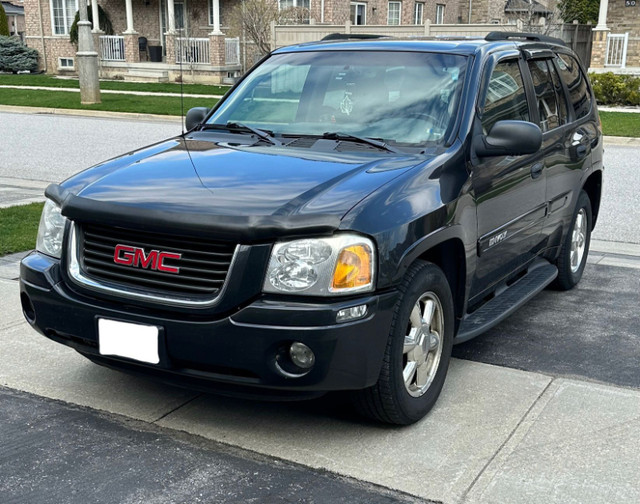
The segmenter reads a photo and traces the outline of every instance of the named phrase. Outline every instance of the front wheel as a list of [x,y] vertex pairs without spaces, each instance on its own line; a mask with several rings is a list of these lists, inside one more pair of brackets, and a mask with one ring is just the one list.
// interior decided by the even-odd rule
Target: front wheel
[[581,191],[573,215],[569,230],[565,239],[561,246],[560,254],[556,262],[558,269],[558,275],[553,286],[560,290],[568,290],[574,287],[581,279],[587,260],[589,250],[592,225],[592,213],[590,199],[585,191]]
[[434,405],[444,384],[452,348],[454,324],[454,312],[451,291],[444,273],[434,264],[424,261],[416,261],[409,269],[399,290],[401,295],[396,305],[379,380],[374,386],[357,392],[356,404],[360,412],[370,418],[387,423],[406,425],[416,422],[425,416]]

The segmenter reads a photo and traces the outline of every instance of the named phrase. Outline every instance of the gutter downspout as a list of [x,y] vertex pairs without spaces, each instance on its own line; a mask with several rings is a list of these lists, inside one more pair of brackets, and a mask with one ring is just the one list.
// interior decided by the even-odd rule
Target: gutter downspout
[[325,0],[321,0],[321,23],[324,23],[325,9]]
[[469,5],[468,20],[468,24],[471,24],[472,12],[472,1],[474,0],[469,0]]
[[39,16],[40,32],[40,36],[42,47],[43,58],[44,66],[44,71],[46,74],[48,69],[47,60],[47,55],[44,36],[43,18],[42,11],[42,1],[38,0],[39,10],[38,8]]

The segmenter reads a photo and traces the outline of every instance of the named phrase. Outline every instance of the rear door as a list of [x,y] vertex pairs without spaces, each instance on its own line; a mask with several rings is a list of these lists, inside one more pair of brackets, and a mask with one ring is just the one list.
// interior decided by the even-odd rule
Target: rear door
[[[477,210],[478,233],[476,274],[471,292],[471,297],[482,296],[485,291],[511,274],[523,267],[535,257],[541,248],[541,230],[546,211],[545,192],[546,186],[541,153],[531,155],[513,156],[496,156],[481,158],[473,163],[471,179]],[[480,119],[482,129],[485,135],[498,120],[518,120],[535,122],[538,116],[533,108],[532,88],[523,58],[517,53],[512,56],[501,59],[488,69],[490,75]]]
[[569,223],[582,181],[592,165],[592,150],[599,140],[596,119],[593,109],[592,97],[587,78],[574,57],[568,54],[557,54],[549,61],[552,77],[559,82],[554,82],[560,104],[560,110],[567,108],[567,123],[560,128],[561,136],[553,136],[553,143],[559,144],[553,148],[551,139],[545,141],[545,148],[550,152],[562,152],[562,162],[547,162],[546,168],[547,188],[547,199],[549,203],[549,215],[543,231],[544,235],[550,236],[550,246],[558,246],[562,231]]

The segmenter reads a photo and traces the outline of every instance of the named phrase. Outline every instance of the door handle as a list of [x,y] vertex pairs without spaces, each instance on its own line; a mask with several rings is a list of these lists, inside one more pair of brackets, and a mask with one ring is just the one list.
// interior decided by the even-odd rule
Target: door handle
[[531,168],[531,177],[534,179],[538,178],[541,174],[544,167],[544,163],[540,162],[534,164]]

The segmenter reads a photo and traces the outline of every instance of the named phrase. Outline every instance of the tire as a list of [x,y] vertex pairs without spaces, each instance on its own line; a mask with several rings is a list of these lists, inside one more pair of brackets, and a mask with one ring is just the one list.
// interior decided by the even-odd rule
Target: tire
[[[378,381],[374,386],[356,392],[355,404],[360,413],[369,418],[386,423],[401,425],[411,424],[423,418],[433,407],[442,389],[448,368],[453,341],[454,321],[453,302],[450,287],[442,270],[432,263],[419,260],[410,267],[399,289],[400,297],[395,306],[388,340],[381,371]],[[427,313],[431,314],[428,325],[424,324]],[[403,373],[408,374],[406,383]]]
[[574,211],[569,229],[561,247],[559,256],[555,263],[558,269],[558,275],[552,286],[559,290],[569,290],[579,283],[586,265],[590,243],[591,231],[593,223],[591,205],[590,199],[585,191],[581,191]]

